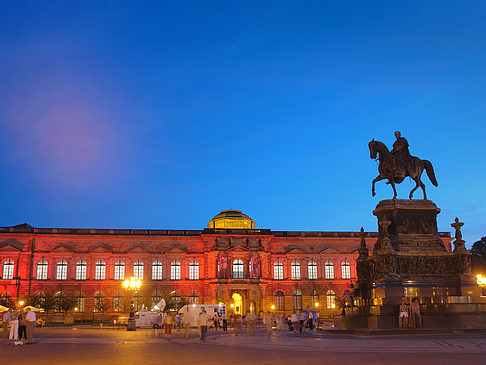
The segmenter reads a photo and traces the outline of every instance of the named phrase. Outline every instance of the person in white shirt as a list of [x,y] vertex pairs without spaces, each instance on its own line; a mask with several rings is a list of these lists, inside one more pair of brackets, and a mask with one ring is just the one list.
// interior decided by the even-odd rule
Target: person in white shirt
[[19,322],[18,320],[19,312],[14,308],[10,310],[10,328],[9,339],[12,340],[18,341],[18,328]]
[[190,339],[189,338],[190,326],[191,325],[190,320],[189,314],[189,310],[187,307],[187,312],[183,313],[182,319],[182,323],[184,327],[184,335],[186,340]]
[[269,336],[271,336],[272,332],[272,328],[274,319],[274,317],[269,310],[264,318],[264,323],[266,324],[267,334]]
[[8,326],[10,319],[10,311],[7,311],[4,315],[2,321],[2,326],[3,330],[2,337],[2,341],[6,341],[7,340],[8,330]]
[[293,330],[293,334],[296,335],[300,328],[300,319],[298,313],[294,311],[292,315],[291,314],[291,319]]
[[249,335],[253,336],[254,334],[254,330],[257,318],[256,314],[254,313],[248,313],[245,318],[247,322],[247,335]]
[[223,331],[227,331],[227,328],[228,318],[226,314],[227,313],[223,313],[221,317],[223,324]]
[[29,308],[26,308],[27,312],[24,320],[26,329],[26,344],[32,344],[33,342],[33,334],[36,322],[36,315],[34,311]]
[[203,309],[199,315],[198,320],[198,325],[200,329],[200,339],[204,341],[206,337],[207,330],[208,324],[208,317],[204,309]]

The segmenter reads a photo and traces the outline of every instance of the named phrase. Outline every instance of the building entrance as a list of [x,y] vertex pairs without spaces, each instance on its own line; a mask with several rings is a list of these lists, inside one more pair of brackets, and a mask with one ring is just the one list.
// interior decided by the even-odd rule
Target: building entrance
[[234,313],[237,314],[242,315],[243,313],[243,300],[242,296],[238,293],[233,293],[232,297],[234,304]]

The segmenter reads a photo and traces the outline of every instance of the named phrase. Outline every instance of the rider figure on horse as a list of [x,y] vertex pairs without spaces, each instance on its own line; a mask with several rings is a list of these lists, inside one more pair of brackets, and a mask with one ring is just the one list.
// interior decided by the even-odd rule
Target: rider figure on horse
[[391,151],[395,164],[394,181],[396,183],[401,183],[404,179],[407,174],[408,163],[411,158],[408,147],[409,147],[408,141],[403,137],[401,137],[401,133],[397,130],[395,133],[396,140],[393,145],[393,149]]

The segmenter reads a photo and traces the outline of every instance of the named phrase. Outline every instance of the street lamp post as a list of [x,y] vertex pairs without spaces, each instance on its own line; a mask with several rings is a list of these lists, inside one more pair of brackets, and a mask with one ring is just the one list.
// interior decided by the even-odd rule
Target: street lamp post
[[[124,287],[129,294],[133,294],[135,292],[139,290],[142,284],[142,281],[134,277],[131,277],[131,278],[124,281],[123,284]],[[127,331],[136,331],[136,322],[134,316],[134,310],[133,299],[131,303],[129,317],[127,325]]]

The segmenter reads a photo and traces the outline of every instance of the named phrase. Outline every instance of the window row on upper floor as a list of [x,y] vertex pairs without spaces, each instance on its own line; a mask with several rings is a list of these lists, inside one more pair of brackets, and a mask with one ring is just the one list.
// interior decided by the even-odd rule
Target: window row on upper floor
[[[83,260],[75,262],[75,271],[74,280],[88,280],[88,263]],[[68,263],[64,260],[59,260],[55,265],[55,280],[68,280]],[[114,262],[113,273],[113,280],[124,280],[128,275],[125,262],[121,261]],[[48,279],[48,273],[49,263],[44,259],[36,262],[36,274],[35,278],[38,280],[44,280]],[[94,265],[94,280],[106,280],[107,263],[103,260],[98,260]],[[151,264],[151,280],[164,280],[163,266],[162,261],[153,261]],[[180,261],[175,260],[170,263],[170,272],[169,276],[170,280],[181,280],[181,270],[182,266]],[[132,276],[138,279],[143,280],[146,276],[144,276],[145,264],[139,260],[133,264],[131,272]],[[189,263],[189,280],[199,280],[199,264],[196,260]]]
[[[297,261],[292,261],[290,265],[290,278],[293,280],[297,280],[301,279],[301,263]],[[277,261],[273,263],[273,276],[275,280],[284,280],[284,265],[281,261]],[[318,275],[318,264],[314,261],[309,261],[307,264],[307,279],[318,279],[320,275]],[[333,262],[327,261],[324,266],[324,279],[335,279],[335,266]],[[345,260],[341,262],[341,279],[351,279],[351,264]]]

